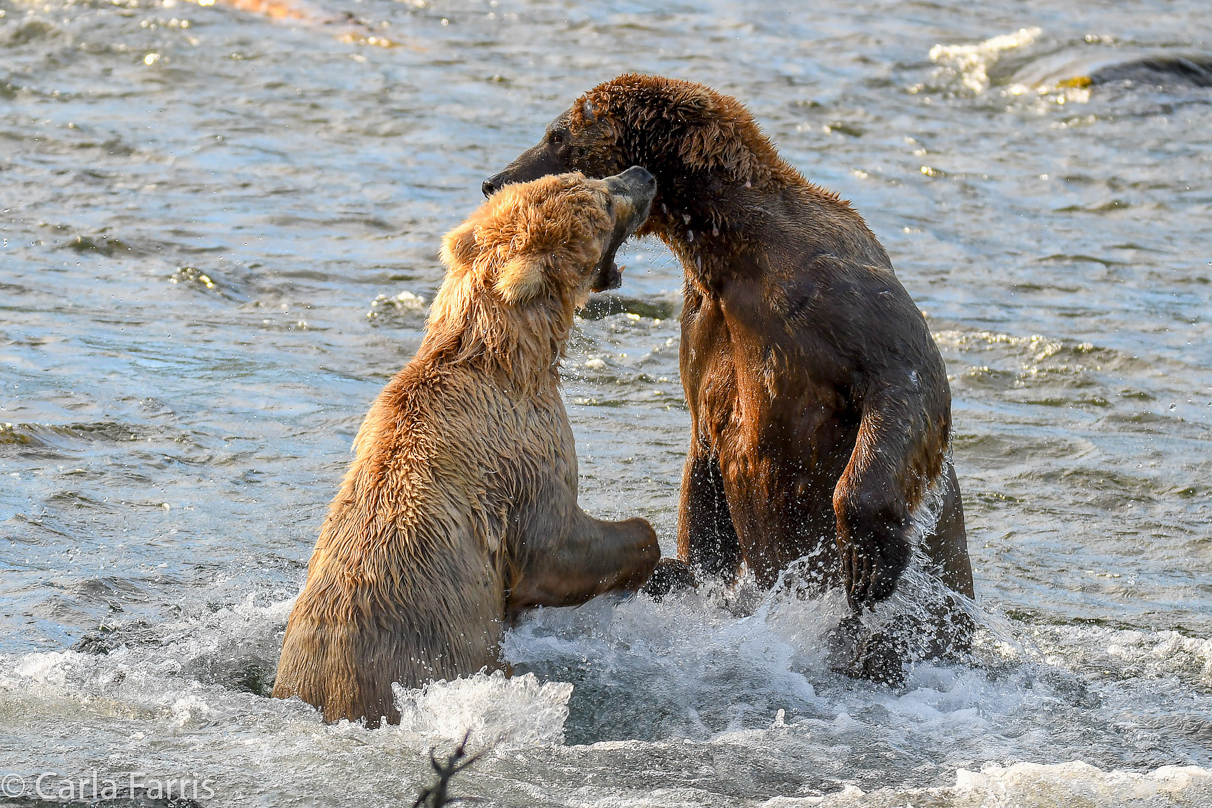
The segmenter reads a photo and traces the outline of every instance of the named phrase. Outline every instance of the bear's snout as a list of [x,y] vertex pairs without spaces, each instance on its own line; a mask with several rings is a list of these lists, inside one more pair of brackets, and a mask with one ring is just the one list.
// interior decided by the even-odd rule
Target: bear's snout
[[619,175],[619,178],[631,185],[636,186],[655,191],[657,185],[655,177],[647,170],[641,166],[636,165],[627,169]]
[[618,174],[604,179],[608,189],[618,198],[626,200],[632,215],[619,224],[627,231],[624,237],[628,236],[644,222],[648,215],[657,190],[657,179],[646,169],[638,165],[633,166]]

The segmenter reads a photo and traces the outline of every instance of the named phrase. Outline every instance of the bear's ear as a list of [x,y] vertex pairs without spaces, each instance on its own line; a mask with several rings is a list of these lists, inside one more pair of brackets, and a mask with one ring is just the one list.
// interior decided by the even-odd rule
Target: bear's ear
[[500,269],[495,286],[497,291],[507,303],[514,304],[523,302],[537,295],[542,289],[544,281],[543,275],[544,263],[543,256],[538,254],[523,254],[513,258]]
[[468,266],[473,262],[477,254],[474,225],[469,222],[466,222],[447,233],[443,240],[440,256],[441,260],[451,269]]

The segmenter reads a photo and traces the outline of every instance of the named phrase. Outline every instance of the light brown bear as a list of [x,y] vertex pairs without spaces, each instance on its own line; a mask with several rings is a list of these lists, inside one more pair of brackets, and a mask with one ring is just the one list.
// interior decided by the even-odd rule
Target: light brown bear
[[600,181],[569,173],[515,186],[490,200],[445,237],[441,254],[449,272],[433,303],[424,340],[415,358],[387,385],[369,411],[355,441],[356,456],[329,511],[309,565],[307,580],[288,621],[273,696],[297,697],[322,709],[326,720],[399,721],[391,684],[411,687],[499,666],[498,641],[502,628],[520,609],[578,604],[608,591],[638,588],[647,580],[660,556],[656,534],[643,518],[610,523],[588,517],[577,505],[578,473],[573,437],[561,398],[558,371],[578,306],[616,275],[614,251],[646,218],[656,188],[652,175],[638,167]]
[[[771,587],[791,562],[808,556],[820,585],[843,587],[856,614],[891,595],[910,560],[923,504],[937,500],[937,520],[919,541],[929,571],[955,592],[972,597],[973,586],[959,485],[948,455],[951,437],[951,396],[944,364],[923,316],[895,275],[888,255],[858,213],[836,195],[813,184],[783,160],[741,104],[700,84],[654,76],[624,75],[591,89],[549,125],[543,140],[483,184],[486,195],[545,174],[574,170],[601,177],[635,164],[654,174],[660,187],[652,214],[638,234],[655,234],[674,252],[685,271],[679,366],[693,428],[679,508],[679,563],[666,560],[653,580],[655,592],[705,575],[734,580],[744,565],[762,587]],[[897,672],[879,660],[859,663],[860,674],[895,679]],[[963,645],[965,629],[952,634]]]

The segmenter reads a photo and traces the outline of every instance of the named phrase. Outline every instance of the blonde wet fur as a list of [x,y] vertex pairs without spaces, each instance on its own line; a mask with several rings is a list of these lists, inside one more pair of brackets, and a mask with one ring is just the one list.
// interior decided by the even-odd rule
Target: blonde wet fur
[[322,709],[326,720],[399,721],[390,685],[412,687],[500,666],[498,643],[503,624],[517,611],[536,606],[578,604],[607,591],[639,587],[660,557],[656,535],[643,518],[611,523],[586,516],[577,505],[577,463],[573,437],[560,395],[558,371],[577,307],[586,300],[593,274],[621,217],[634,212],[635,201],[612,192],[606,182],[571,173],[511,187],[489,200],[444,239],[441,256],[448,273],[431,309],[426,336],[415,358],[387,385],[367,413],[355,442],[356,455],[329,510],[308,568],[307,581],[289,618],[273,696],[299,698]]

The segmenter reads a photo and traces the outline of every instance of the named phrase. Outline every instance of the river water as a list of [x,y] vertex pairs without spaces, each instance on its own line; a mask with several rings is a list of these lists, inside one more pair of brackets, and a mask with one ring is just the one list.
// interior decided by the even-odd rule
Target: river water
[[[1212,96],[1207,86],[1212,24],[1205,0],[1132,3],[959,2],[661,3],[324,1],[296,20],[171,0],[0,0],[0,771],[12,805],[30,805],[37,774],[62,797],[62,778],[143,776],[204,781],[203,805],[407,805],[428,780],[428,748],[449,749],[467,728],[484,757],[454,780],[454,792],[500,806],[1202,805],[1212,801]],[[483,675],[401,694],[401,727],[325,726],[306,705],[267,699],[286,617],[365,408],[420,344],[425,308],[440,283],[439,238],[480,202],[480,183],[529,145],[578,92],[629,69],[695,79],[743,99],[790,163],[855,204],[884,243],[940,344],[954,390],[955,460],[964,493],[981,626],[971,663],[918,664],[900,689],[852,681],[831,672],[820,640],[845,610],[836,592],[814,601],[772,596],[743,611],[726,595],[611,602],[537,613],[506,636],[514,679]],[[625,286],[578,320],[564,385],[581,463],[581,505],[601,517],[646,516],[673,553],[680,468],[689,430],[677,369],[680,268],[661,244],[641,241],[624,250]]]

